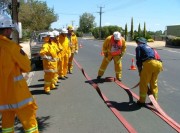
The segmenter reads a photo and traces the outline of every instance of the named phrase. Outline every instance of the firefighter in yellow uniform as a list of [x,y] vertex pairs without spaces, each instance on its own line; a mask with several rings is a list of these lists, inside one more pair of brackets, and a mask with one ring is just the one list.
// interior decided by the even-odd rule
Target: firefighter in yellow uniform
[[120,81],[121,81],[122,75],[122,58],[126,50],[126,46],[125,41],[123,37],[121,37],[121,33],[117,31],[113,33],[113,35],[108,36],[105,40],[103,44],[103,48],[101,49],[103,49],[104,57],[101,65],[99,69],[97,79],[100,80],[104,73],[109,63],[113,58],[114,62],[116,76],[116,79]]
[[67,33],[68,33],[67,29],[63,28],[61,34],[59,36],[59,43],[62,45],[63,49],[62,53],[61,54],[61,59],[58,66],[59,67],[58,71],[59,69],[59,73],[60,79],[64,80],[69,77],[67,77],[68,67],[69,58],[71,55],[71,51],[69,45],[69,41],[67,37]]
[[45,93],[49,95],[50,94],[50,90],[55,88],[55,86],[56,82],[57,82],[55,78],[55,74],[57,73],[57,64],[58,58],[56,50],[54,47],[54,45],[52,41],[54,37],[54,34],[51,32],[49,32],[50,38],[49,37],[49,42],[44,44],[43,45],[40,51],[40,54],[43,60],[43,68],[45,73],[44,76],[44,83],[45,81],[44,89]]
[[55,76],[54,79],[56,82],[55,84],[57,84],[59,76],[58,71],[58,65],[61,58],[60,54],[61,56],[62,47],[60,43],[59,42],[59,32],[54,30],[55,31],[52,31],[54,35],[54,37],[52,41],[53,46],[56,51],[58,57],[56,58],[58,58],[57,63],[57,71],[54,76]]
[[38,125],[36,118],[36,114],[37,106],[33,97],[28,88],[28,87],[27,83],[22,74],[23,71],[25,73],[30,71],[31,69],[31,63],[27,56],[21,48],[21,46],[10,40],[9,39],[12,32],[12,28],[16,27],[15,26],[12,22],[11,18],[3,14],[0,14],[0,23],[1,21],[0,28],[0,74],[0,112],[2,115],[2,133],[14,133],[14,120],[16,115],[22,124],[25,131],[25,133],[38,133]]
[[78,52],[78,41],[77,37],[73,31],[74,31],[74,28],[72,26],[68,26],[67,31],[68,29],[68,33],[67,36],[70,42],[71,54],[70,58],[69,59],[68,67],[68,71],[71,75],[72,74],[73,68],[73,62],[74,54],[77,54]]
[[137,102],[140,106],[144,106],[145,105],[146,97],[148,90],[148,83],[150,86],[149,88],[151,92],[156,100],[158,99],[158,77],[159,73],[163,70],[162,60],[161,62],[160,56],[158,57],[156,52],[150,47],[147,45],[147,41],[145,38],[141,37],[136,39],[137,44],[136,51],[136,64],[138,68],[140,78],[139,89],[140,89],[139,92],[140,98]]

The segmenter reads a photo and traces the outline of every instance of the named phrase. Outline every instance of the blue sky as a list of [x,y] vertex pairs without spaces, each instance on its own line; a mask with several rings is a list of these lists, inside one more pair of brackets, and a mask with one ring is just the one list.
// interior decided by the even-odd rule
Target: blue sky
[[134,29],[137,30],[140,22],[141,28],[142,30],[145,21],[146,25],[146,29],[152,31],[156,31],[160,30],[164,31],[168,25],[180,25],[180,0],[87,0],[38,0],[41,1],[46,1],[48,7],[53,8],[54,8],[55,13],[59,14],[59,18],[57,22],[52,23],[51,27],[54,28],[61,28],[71,24],[71,25],[78,26],[79,24],[79,19],[82,14],[86,12],[86,13],[90,13],[95,17],[95,21],[98,27],[100,20],[100,16],[98,12],[100,11],[100,7],[104,7],[102,9],[102,26],[109,25],[116,25],[120,26],[124,29],[126,22],[128,26],[128,30],[130,30],[131,20],[132,16],[133,17],[134,25]]

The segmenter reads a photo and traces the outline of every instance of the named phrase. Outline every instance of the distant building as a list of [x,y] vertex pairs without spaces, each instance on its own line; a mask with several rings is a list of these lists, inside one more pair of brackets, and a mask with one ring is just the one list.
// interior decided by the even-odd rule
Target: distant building
[[167,26],[166,35],[167,36],[175,36],[180,37],[180,25],[170,25],[172,26]]

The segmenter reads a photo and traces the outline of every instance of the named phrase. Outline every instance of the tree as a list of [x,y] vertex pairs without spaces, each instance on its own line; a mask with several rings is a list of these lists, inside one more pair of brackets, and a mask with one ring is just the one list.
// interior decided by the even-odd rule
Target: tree
[[145,39],[147,35],[146,30],[146,23],[144,21],[144,28],[143,32],[143,36]]
[[141,35],[141,29],[140,24],[139,22],[138,29],[138,37],[142,36]]
[[130,33],[131,39],[134,39],[134,34],[133,21],[133,16],[131,19],[131,32]]
[[125,29],[125,40],[127,40],[128,33],[127,24],[126,22]]
[[95,21],[94,23],[95,18],[92,14],[88,13],[83,13],[82,17],[81,15],[80,17],[79,26],[83,33],[88,33],[92,31],[92,30],[95,26]]
[[58,17],[58,15],[54,13],[54,9],[48,8],[46,2],[44,2],[36,0],[28,0],[28,2],[26,3],[24,3],[24,0],[21,0],[21,4],[19,10],[19,20],[22,24],[23,30],[25,29],[29,32],[43,30],[48,30],[50,27],[51,23],[57,21]]

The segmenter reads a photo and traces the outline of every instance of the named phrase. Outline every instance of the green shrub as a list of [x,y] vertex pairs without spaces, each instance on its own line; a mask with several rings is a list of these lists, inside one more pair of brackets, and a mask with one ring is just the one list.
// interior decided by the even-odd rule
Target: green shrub
[[154,39],[147,39],[147,42],[154,42]]

